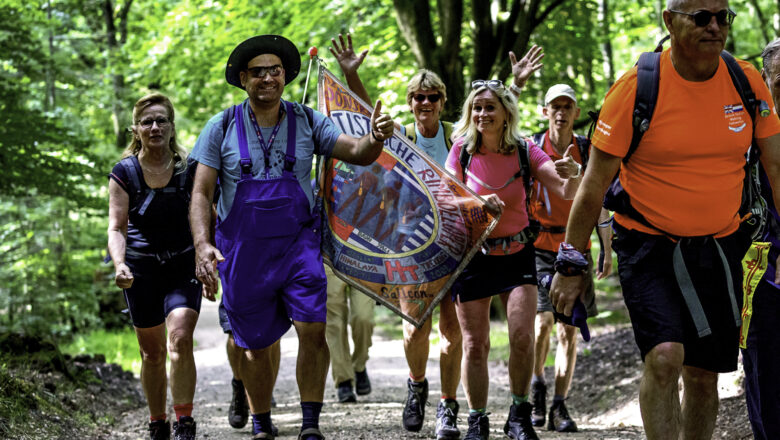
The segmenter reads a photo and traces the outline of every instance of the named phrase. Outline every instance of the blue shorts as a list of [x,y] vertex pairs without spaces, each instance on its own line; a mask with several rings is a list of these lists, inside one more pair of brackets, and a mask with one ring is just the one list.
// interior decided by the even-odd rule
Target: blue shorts
[[[736,370],[738,354],[739,327],[735,324],[723,266],[712,238],[695,238],[697,243],[682,246],[684,260],[712,332],[709,336],[699,337],[675,277],[673,261],[674,242],[664,236],[652,235],[625,228],[615,222],[614,227],[616,235],[613,241],[613,248],[617,255],[620,280],[625,302],[630,315],[636,341],[643,359],[656,345],[666,342],[682,343],[685,351],[683,364],[704,369],[713,372],[727,372]],[[716,239],[727,257],[738,308],[742,306],[742,259],[750,244],[742,232],[737,231],[733,235]]]
[[150,328],[164,323],[167,316],[173,309],[184,307],[192,309],[199,313],[202,299],[202,285],[195,275],[195,269],[194,250],[173,258],[162,264],[156,260],[152,261],[127,262],[134,276],[132,287],[123,290],[133,324],[136,328]]
[[453,299],[458,298],[461,302],[465,302],[489,297],[509,291],[521,285],[537,285],[537,277],[535,259],[535,251],[533,245],[526,245],[518,252],[506,255],[486,255],[478,251],[453,284],[451,290]]

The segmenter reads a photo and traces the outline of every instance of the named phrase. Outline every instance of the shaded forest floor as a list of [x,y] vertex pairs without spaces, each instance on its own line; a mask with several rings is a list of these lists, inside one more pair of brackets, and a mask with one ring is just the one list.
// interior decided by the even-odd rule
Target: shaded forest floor
[[[135,440],[147,438],[146,427],[148,417],[138,380],[117,367],[103,363],[100,358],[83,357],[76,359],[59,358],[53,362],[67,364],[68,375],[52,367],[42,368],[33,362],[0,369],[0,438],[19,439],[69,439],[73,438]],[[598,327],[590,344],[580,341],[577,369],[567,404],[581,431],[575,434],[558,434],[541,428],[537,431],[542,439],[644,439],[638,404],[638,392],[641,364],[629,325]],[[374,391],[354,404],[336,404],[335,388],[329,376],[321,422],[323,432],[329,440],[350,439],[434,439],[436,398],[440,392],[437,350],[432,346],[428,369],[431,396],[423,429],[420,433],[408,433],[401,427],[401,413],[405,397],[405,382],[408,372],[401,343],[375,334],[368,370]],[[232,429],[227,422],[231,374],[224,348],[225,338],[218,326],[215,304],[204,302],[201,318],[196,329],[198,377],[194,415],[198,423],[198,438],[222,440],[251,438],[250,425],[240,430]],[[279,406],[273,410],[273,419],[280,431],[279,439],[296,439],[300,424],[300,411],[295,374],[297,340],[293,331],[282,340],[282,365],[274,394]],[[721,404],[714,439],[751,439],[739,373],[721,376]],[[505,362],[491,362],[490,367],[490,397],[487,408],[491,413],[491,438],[504,438],[502,427],[507,413],[510,393],[507,368]],[[23,425],[8,416],[8,403],[16,400],[32,402],[27,409],[30,413],[29,423]],[[462,410],[458,423],[465,434],[467,404],[461,387],[458,394]],[[548,383],[552,383],[552,366],[545,371]],[[27,399],[13,399],[22,392]]]

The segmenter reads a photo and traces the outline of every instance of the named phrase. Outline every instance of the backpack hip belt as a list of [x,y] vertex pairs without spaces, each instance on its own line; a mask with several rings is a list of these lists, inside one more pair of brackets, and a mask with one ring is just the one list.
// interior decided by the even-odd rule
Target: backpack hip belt
[[130,248],[126,248],[125,254],[129,257],[138,258],[155,258],[160,264],[164,264],[174,258],[178,256],[194,250],[194,245],[190,245],[183,249],[176,251],[168,251],[168,250],[158,253],[148,253],[136,251]]
[[509,253],[509,249],[512,242],[517,242],[521,244],[533,243],[537,235],[530,226],[525,228],[518,233],[511,236],[494,238],[487,238],[484,242],[481,249],[484,255],[489,254],[492,250],[500,246],[506,255]]
[[553,234],[558,234],[567,232],[566,231],[566,226],[551,226],[549,227],[541,226],[540,230],[541,232],[545,232]]

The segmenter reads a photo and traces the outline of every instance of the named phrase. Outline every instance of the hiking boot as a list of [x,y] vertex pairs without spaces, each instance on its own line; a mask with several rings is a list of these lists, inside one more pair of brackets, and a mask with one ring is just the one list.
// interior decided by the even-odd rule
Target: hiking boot
[[460,433],[456,425],[459,406],[457,401],[453,399],[448,399],[444,401],[440,401],[437,408],[436,421],[436,431],[437,440],[454,440],[460,438]]
[[531,417],[533,427],[534,426],[544,426],[546,414],[546,402],[547,392],[545,383],[541,381],[533,382],[532,384],[531,400],[533,404],[533,409]]
[[171,429],[170,424],[167,420],[159,420],[150,422],[148,428],[151,440],[170,440],[170,433]]
[[337,395],[339,403],[356,403],[356,397],[353,391],[351,380],[347,380],[342,382],[337,385]]
[[356,386],[355,386],[357,394],[363,396],[361,395],[366,395],[371,393],[371,383],[367,374],[366,369],[361,372],[355,372]]
[[549,418],[547,429],[552,431],[553,430],[559,432],[577,432],[578,430],[576,424],[570,416],[565,405],[564,401],[557,401],[559,402],[554,402],[550,409]]
[[428,382],[426,378],[421,385],[413,385],[411,378],[407,380],[408,394],[402,416],[403,425],[406,430],[412,432],[419,432],[423,426],[424,416],[424,408],[427,402],[428,394]]
[[488,440],[489,436],[489,421],[488,414],[482,413],[470,413],[468,419],[468,429],[464,440]]
[[247,424],[249,415],[249,408],[243,382],[234,378],[231,383],[232,385],[233,393],[229,408],[228,417],[230,426],[236,429],[241,429]]
[[196,423],[192,417],[182,416],[179,420],[173,423],[174,440],[195,440],[196,430]]
[[507,436],[512,439],[523,440],[539,440],[531,422],[531,417],[532,405],[528,402],[524,402],[518,405],[513,404],[510,408],[509,415],[504,427],[504,431]]

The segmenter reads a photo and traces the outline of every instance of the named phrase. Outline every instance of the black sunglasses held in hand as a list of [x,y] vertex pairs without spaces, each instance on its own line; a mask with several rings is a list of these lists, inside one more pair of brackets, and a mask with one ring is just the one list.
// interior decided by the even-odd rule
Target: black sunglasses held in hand
[[669,9],[670,12],[686,15],[692,17],[697,27],[705,27],[710,23],[713,16],[717,18],[717,23],[721,26],[729,26],[733,23],[736,13],[729,9],[724,9],[715,13],[706,10],[702,10],[692,13]]
[[474,80],[471,84],[472,90],[483,86],[495,90],[500,89],[505,87],[502,81],[496,80]]
[[427,98],[430,103],[434,103],[438,102],[442,95],[438,94],[433,94],[429,95],[421,94],[416,94],[412,97],[415,101],[420,103],[424,102],[426,98]]

